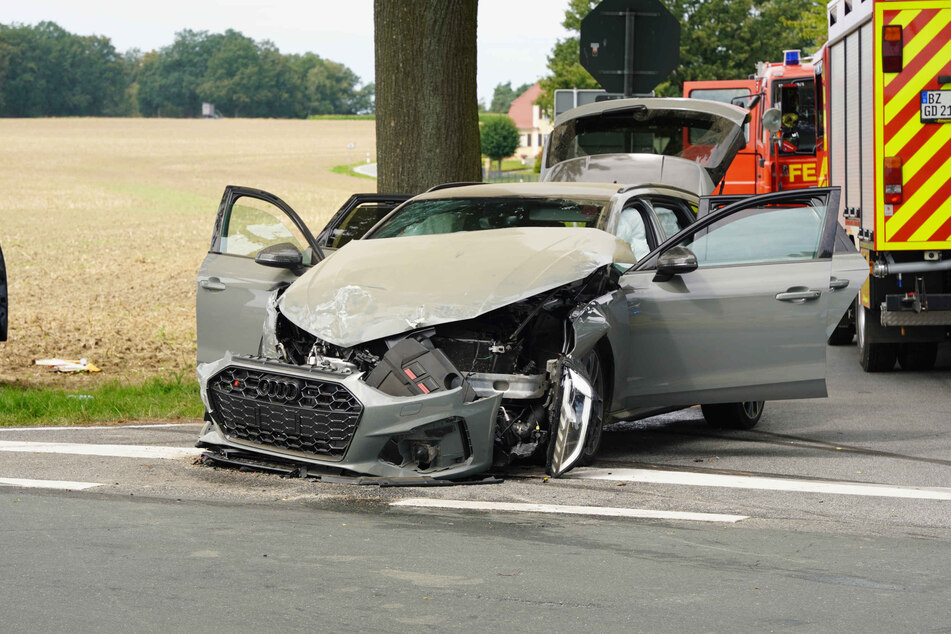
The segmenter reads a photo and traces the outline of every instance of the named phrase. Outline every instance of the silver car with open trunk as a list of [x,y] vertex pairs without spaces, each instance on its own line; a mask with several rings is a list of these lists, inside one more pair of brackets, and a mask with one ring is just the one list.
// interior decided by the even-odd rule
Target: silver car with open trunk
[[[390,477],[463,478],[518,459],[542,460],[553,475],[593,460],[606,423],[697,404],[716,425],[750,426],[760,416],[748,406],[765,400],[825,396],[825,340],[868,273],[861,256],[835,250],[837,189],[800,190],[750,198],[717,209],[695,193],[669,184],[633,186],[599,183],[535,183],[444,187],[407,200],[381,195],[354,196],[316,238],[287,204],[265,191],[227,187],[197,286],[199,376],[208,419],[199,444],[229,455],[290,462],[342,473]],[[697,219],[697,206],[711,211]]]

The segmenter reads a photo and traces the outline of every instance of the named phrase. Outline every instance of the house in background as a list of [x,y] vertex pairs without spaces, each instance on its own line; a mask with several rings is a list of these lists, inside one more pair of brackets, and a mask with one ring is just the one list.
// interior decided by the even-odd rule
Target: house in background
[[520,137],[520,146],[516,151],[514,155],[530,165],[543,147],[545,137],[552,131],[552,121],[542,113],[541,108],[533,103],[542,92],[539,83],[535,83],[512,102],[508,115],[515,123],[519,131]]

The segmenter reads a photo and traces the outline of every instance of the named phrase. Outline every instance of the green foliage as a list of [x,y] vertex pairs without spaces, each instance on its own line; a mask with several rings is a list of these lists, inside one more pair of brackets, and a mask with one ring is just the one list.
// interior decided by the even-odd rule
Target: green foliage
[[543,92],[535,102],[550,116],[553,112],[554,90],[565,88],[600,88],[596,81],[581,65],[579,61],[579,54],[580,46],[578,37],[571,37],[557,42],[548,58],[548,67],[551,74],[541,79],[540,84]]
[[802,49],[806,55],[812,53],[825,38],[825,4],[809,0],[670,0],[667,5],[675,15],[681,15],[681,64],[658,94],[681,95],[683,81],[743,78],[754,72],[757,61],[780,61],[784,49]]
[[217,109],[229,116],[294,118],[318,114],[361,114],[373,111],[373,83],[359,88],[359,77],[344,65],[324,59],[312,53],[301,55],[282,55],[272,43],[265,41],[259,43],[232,29],[220,34],[186,31],[179,32],[173,45],[144,57],[139,90],[139,108],[146,116],[198,116],[202,101],[213,102]]
[[128,72],[127,65],[107,38],[96,36],[80,36],[71,34],[52,22],[41,22],[34,26],[12,25],[0,25],[0,116],[28,117],[45,116],[97,116],[122,114],[127,110],[125,101]]
[[519,132],[514,122],[507,116],[490,117],[480,127],[481,150],[483,155],[499,162],[499,171],[501,171],[501,160],[512,155],[519,146]]
[[[664,0],[664,4],[681,21],[681,65],[654,91],[660,96],[680,96],[683,81],[743,78],[754,72],[757,61],[780,61],[784,49],[799,49],[811,54],[825,39],[825,4],[811,0]],[[557,41],[549,57],[549,75],[540,81],[544,94],[536,101],[548,113],[552,113],[553,93],[556,88],[598,88],[597,82],[579,64],[579,41],[576,36]],[[582,20],[600,0],[570,0],[563,24],[567,30],[578,32]]]
[[533,84],[527,83],[513,89],[510,81],[503,84],[501,83],[495,87],[492,101],[489,108],[489,112],[507,114],[513,101],[520,95],[530,88]]
[[211,102],[225,115],[249,117],[305,117],[311,114],[361,114],[373,111],[373,83],[361,87],[359,77],[345,66],[310,53],[303,55],[282,55],[270,41],[257,42],[232,29],[221,33],[185,30],[178,32],[172,45],[142,54],[134,49],[120,56],[106,37],[72,35],[50,21],[31,26],[0,26],[0,116],[126,116],[199,117],[202,102]]
[[502,118],[508,118],[507,114],[503,113],[483,112],[478,115],[480,125],[492,120]]
[[352,115],[363,114],[373,111],[374,84],[370,83],[362,88],[358,88],[359,78],[352,70],[341,64],[323,59],[313,53],[307,53],[297,60],[298,67],[304,78],[305,96],[309,113],[341,114]]
[[203,412],[197,381],[190,379],[185,380],[182,373],[165,379],[153,378],[141,384],[130,384],[111,382],[88,388],[69,389],[10,385],[0,385],[0,426],[84,423],[108,421],[157,419],[200,419]]

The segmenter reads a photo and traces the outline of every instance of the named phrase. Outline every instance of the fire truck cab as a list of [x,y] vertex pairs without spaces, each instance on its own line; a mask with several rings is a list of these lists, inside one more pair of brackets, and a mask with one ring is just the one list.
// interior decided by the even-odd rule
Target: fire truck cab
[[721,194],[752,194],[827,185],[824,157],[823,112],[821,91],[816,91],[817,79],[813,62],[801,58],[799,51],[786,51],[782,62],[757,64],[757,74],[746,80],[693,81],[684,83],[684,96],[725,102],[747,108],[751,111],[750,121],[745,130],[747,143],[731,165],[722,184]]

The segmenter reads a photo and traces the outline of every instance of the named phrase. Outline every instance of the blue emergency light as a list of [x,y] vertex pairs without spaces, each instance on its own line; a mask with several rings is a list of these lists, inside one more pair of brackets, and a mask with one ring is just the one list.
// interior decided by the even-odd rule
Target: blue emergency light
[[800,65],[800,50],[784,50],[784,65],[789,66],[796,66]]

